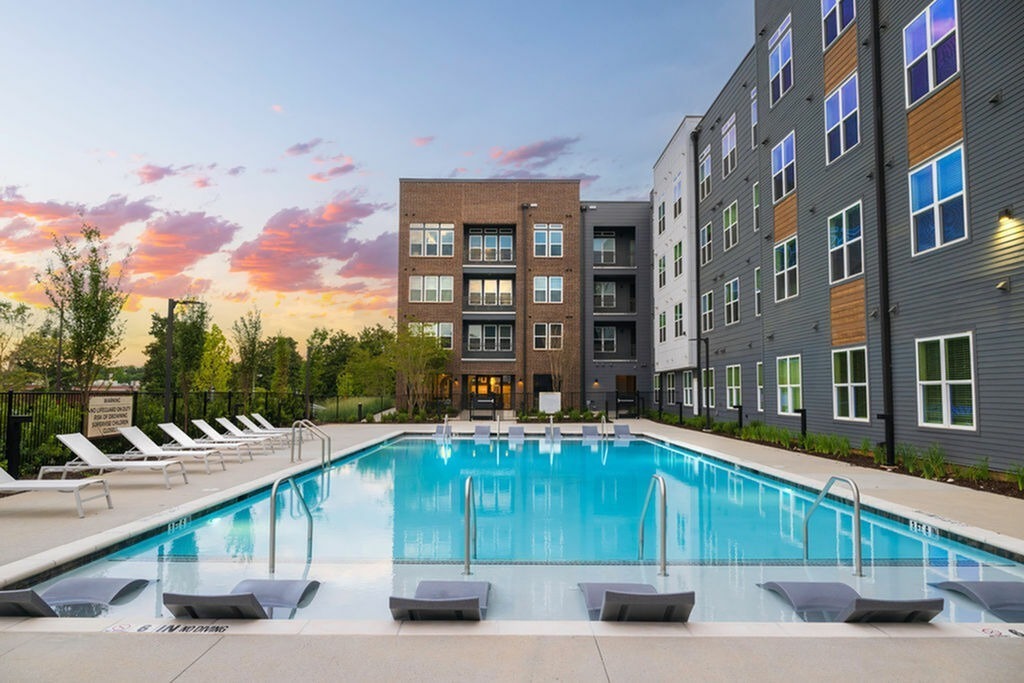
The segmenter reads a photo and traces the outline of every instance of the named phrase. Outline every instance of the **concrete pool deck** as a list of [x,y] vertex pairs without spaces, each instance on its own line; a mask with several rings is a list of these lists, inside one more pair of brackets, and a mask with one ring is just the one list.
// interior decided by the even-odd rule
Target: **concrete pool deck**
[[[392,680],[398,678],[484,680],[664,680],[684,678],[703,680],[790,680],[797,676],[843,680],[961,680],[968,676],[983,676],[988,680],[1020,680],[1024,657],[1024,627],[1000,624],[863,625],[783,623],[700,623],[661,625],[504,621],[459,624],[313,620],[231,623],[224,632],[152,631],[186,622],[155,619],[147,632],[111,632],[131,627],[115,619],[0,619],[0,680],[14,680],[264,680],[283,675],[315,680]],[[229,457],[227,470],[207,475],[201,465],[189,464],[189,484],[163,488],[161,474],[111,473],[112,511],[100,500],[85,502],[86,518],[76,518],[72,496],[54,493],[28,493],[0,499],[0,586],[16,583],[70,559],[188,515],[289,470],[305,468],[319,459],[319,443],[305,442],[303,464],[290,464],[287,449],[240,463]],[[858,482],[864,501],[925,523],[1024,553],[1024,501],[1004,497],[638,420],[628,422],[635,433],[645,433],[820,488],[834,474],[848,475]],[[432,431],[432,425],[328,425],[334,451],[348,450],[397,432]],[[459,422],[456,432],[472,432],[472,424]],[[579,426],[562,425],[563,433],[579,432]],[[544,425],[527,425],[527,432],[541,432]]]

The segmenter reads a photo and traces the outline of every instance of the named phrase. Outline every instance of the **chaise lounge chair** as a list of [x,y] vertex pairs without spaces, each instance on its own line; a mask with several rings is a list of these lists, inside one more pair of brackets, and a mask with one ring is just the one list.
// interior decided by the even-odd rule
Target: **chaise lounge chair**
[[[0,468],[0,493],[16,493],[30,491],[54,491],[70,493],[74,494],[77,511],[80,518],[84,517],[83,501],[106,497],[108,509],[113,508],[108,485],[105,479],[99,478],[90,478],[75,480],[17,480],[2,468]],[[83,498],[81,494],[82,489],[96,484],[102,485],[102,493]]]
[[1008,623],[1024,623],[1024,581],[993,580],[991,581],[946,581],[929,584],[937,588],[962,594],[983,607],[997,617]]
[[135,598],[150,581],[142,579],[72,577],[58,581],[41,593],[28,589],[0,591],[0,617],[95,617],[107,611],[111,605],[123,604]]
[[211,474],[210,457],[219,460],[223,470],[226,470],[223,455],[214,449],[193,450],[189,449],[167,449],[157,444],[139,428],[135,426],[119,427],[118,430],[132,446],[136,449],[137,453],[131,452],[111,457],[111,460],[138,459],[141,454],[141,459],[174,457],[181,458],[194,458],[200,460],[205,466],[207,474]]
[[522,443],[525,441],[525,436],[524,427],[521,425],[511,425],[508,429],[507,437],[509,442]]
[[475,425],[473,438],[477,445],[489,443],[491,436],[491,428],[489,424],[485,425]]
[[261,427],[267,430],[290,434],[292,428],[286,427],[278,427],[272,424],[259,413],[251,413],[252,420]]
[[173,593],[163,593],[163,603],[175,618],[215,619],[263,619],[272,618],[274,608],[286,608],[292,611],[309,604],[317,593],[320,583],[314,580],[276,580],[249,579],[239,582],[229,594],[215,595],[197,595]]
[[491,583],[483,581],[446,581],[427,580],[419,582],[413,598],[392,596],[389,601],[389,607],[394,620],[445,620],[478,621],[485,619]]
[[600,440],[601,436],[596,425],[583,425],[581,429],[582,431],[582,438],[584,442],[591,442]]
[[278,439],[285,440],[289,439],[292,430],[289,428],[277,428],[275,427],[267,428],[257,424],[246,415],[236,415],[236,419],[242,424],[245,429],[244,431],[255,434],[271,436]]
[[212,449],[221,453],[230,452],[237,454],[239,463],[243,462],[242,451],[243,446],[247,449],[250,459],[254,459],[250,448],[243,442],[226,442],[216,443],[211,441],[201,442],[194,439],[174,423],[159,423],[158,426],[181,448],[187,450],[203,450]]
[[76,458],[62,466],[45,466],[40,469],[40,476],[48,472],[61,472],[62,479],[70,472],[90,470],[107,471],[151,471],[158,470],[163,473],[166,488],[170,489],[170,476],[169,469],[176,465],[177,474],[181,475],[186,485],[188,481],[183,461],[177,458],[154,460],[115,461],[102,452],[81,433],[56,435],[57,439],[71,450]]
[[196,427],[201,430],[210,443],[216,445],[226,445],[230,444],[243,445],[249,449],[250,454],[254,453],[253,448],[259,448],[262,452],[271,453],[273,449],[268,438],[254,435],[242,436],[227,436],[219,432],[211,425],[204,420],[200,419],[193,419],[192,422]]
[[775,592],[788,602],[803,620],[809,622],[843,622],[850,623],[873,622],[893,623],[912,622],[928,622],[944,610],[944,599],[895,600],[863,598],[851,587],[843,583],[831,582],[780,581],[757,584],[762,588]]
[[631,432],[628,424],[615,424],[613,433],[615,441],[629,441],[635,439],[635,437]]
[[560,442],[562,438],[560,426],[546,426],[544,434],[544,439],[549,442]]
[[242,430],[225,417],[219,417],[215,419],[225,430],[230,438],[247,438],[260,441],[270,447],[282,439],[281,435],[254,432]]
[[590,619],[605,621],[686,622],[695,604],[695,592],[659,593],[652,585],[637,583],[596,583],[584,582],[579,584]]
[[451,424],[444,424],[442,425],[436,425],[435,430],[432,436],[437,441],[452,440],[453,433]]

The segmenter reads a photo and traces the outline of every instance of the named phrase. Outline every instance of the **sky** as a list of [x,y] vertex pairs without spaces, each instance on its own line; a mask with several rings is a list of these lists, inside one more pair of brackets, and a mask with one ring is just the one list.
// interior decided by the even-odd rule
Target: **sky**
[[34,277],[52,257],[52,236],[77,235],[83,219],[100,228],[116,262],[130,252],[124,283],[126,335],[120,363],[141,363],[152,312],[166,315],[167,299],[198,298],[207,303],[214,322],[224,330],[254,306],[262,313],[264,332],[305,340],[316,325],[355,333],[365,325],[389,324],[396,308],[398,178],[580,178],[585,200],[646,199],[653,165],[684,115],[703,114],[753,43],[754,0],[610,0],[600,3],[521,0],[516,2],[329,1],[57,1],[0,0],[5,35],[0,44],[0,88],[5,106],[0,119],[0,297],[33,305],[41,314],[48,303]]

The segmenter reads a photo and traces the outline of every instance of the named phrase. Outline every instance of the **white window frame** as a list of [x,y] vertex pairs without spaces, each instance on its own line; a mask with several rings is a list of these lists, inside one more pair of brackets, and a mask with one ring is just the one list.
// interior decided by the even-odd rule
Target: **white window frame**
[[755,370],[756,372],[757,398],[757,410],[760,412],[764,412],[764,365],[762,361],[757,361]]
[[683,271],[683,245],[682,241],[679,241],[674,244],[673,251],[674,277],[679,277]]
[[753,222],[752,232],[758,232],[759,228],[760,199],[759,186],[759,182],[754,182],[752,186],[752,207],[753,217],[752,224]]
[[[796,411],[802,408],[802,360],[800,354],[786,356],[780,356],[776,358],[777,401],[777,411],[779,415],[799,415]],[[792,382],[792,364],[795,359],[799,375],[796,382]],[[787,372],[784,379],[780,371],[780,363],[786,363]],[[784,404],[789,410],[783,410]],[[788,398],[783,400],[784,395]]]
[[[534,323],[534,334],[533,349],[539,351],[553,351],[562,349],[563,323],[557,322],[549,323]],[[538,340],[541,340],[541,345],[538,345]]]
[[[943,0],[935,0],[904,27],[903,33],[904,79],[906,106],[909,108],[927,97],[959,74],[962,68],[962,61],[960,53],[961,43],[959,32],[959,10],[957,1],[953,0],[953,19],[952,28],[936,39],[933,35],[933,22],[932,9]],[[946,40],[951,34],[956,43],[956,69],[941,81],[935,81],[935,61],[934,57],[935,47]],[[929,89],[916,99],[911,100],[910,69],[924,59],[927,63]],[[912,56],[910,51],[912,47],[908,45],[908,33],[913,25],[924,22],[924,34],[927,44],[921,53]]]
[[[454,223],[412,223],[409,227],[410,238],[409,255],[414,258],[427,257],[452,257],[454,253]],[[431,250],[435,253],[426,253]]]
[[[787,15],[773,34],[769,41],[769,92],[770,106],[774,107],[792,88],[794,83],[792,33],[790,28],[791,20],[791,15]],[[778,79],[778,94],[775,85],[776,79]],[[787,71],[789,80],[788,86],[786,82]]]
[[[617,346],[617,328],[614,326],[596,325],[594,329],[594,353],[615,353]],[[608,330],[612,331],[610,337],[608,335]]]
[[[966,189],[967,185],[963,145],[957,145],[916,166],[908,172],[908,199],[909,203],[912,255],[925,254],[966,240],[969,235],[969,224]],[[940,199],[938,195],[940,183],[939,168],[943,161],[955,154],[959,154],[960,190]],[[962,203],[963,235],[948,241],[944,241],[941,207],[958,198]],[[918,233],[915,220],[930,212],[934,234],[934,246],[921,250],[918,246]],[[915,189],[915,177],[928,173],[930,180],[930,191],[932,201],[918,210],[914,211]]]
[[[964,431],[976,431],[978,422],[978,409],[976,379],[975,350],[972,331],[960,333],[915,339],[916,377],[917,381],[918,427]],[[970,363],[970,378],[966,380],[960,379],[952,380],[947,377],[948,366],[947,357],[949,340],[967,338],[969,347]],[[953,424],[951,412],[951,396],[950,391],[953,386],[971,386],[971,425]],[[940,378],[936,380],[921,380],[921,345],[935,342],[939,344],[940,355],[939,360]],[[924,392],[927,387],[940,387],[943,417],[941,423],[925,422],[925,407]]]
[[699,237],[700,243],[700,266],[708,265],[713,259],[713,246],[712,223],[709,222],[701,228]]
[[734,201],[722,211],[723,227],[723,252],[728,251],[738,244],[739,237],[738,220],[738,201]]
[[562,258],[564,251],[563,230],[564,224],[551,224],[539,223],[534,225],[534,258]]
[[[840,38],[856,17],[856,2],[852,0],[822,0],[822,32],[823,50],[826,50]],[[830,41],[827,36],[829,23],[833,23],[836,33]],[[847,9],[853,13],[849,16],[843,11]]]
[[683,304],[679,302],[674,305],[674,336],[677,338],[684,335]]
[[681,382],[682,386],[682,401],[683,405],[692,407],[694,402],[694,393],[693,370],[687,370],[682,372],[682,378]]
[[472,278],[467,281],[467,293],[466,306],[486,306],[493,307],[514,305],[514,288],[512,279],[490,278]]
[[737,152],[736,116],[734,112],[727,121],[722,125],[722,178],[727,178],[736,167],[738,158]]
[[711,192],[712,187],[711,172],[710,146],[707,146],[702,152],[699,158],[698,176],[699,184],[699,201],[703,201]]
[[715,368],[706,368],[702,370],[703,383],[704,405],[709,408],[714,408],[716,399],[715,384]]
[[[868,359],[866,346],[860,346],[837,349],[833,349],[832,354],[833,415],[835,420],[868,423],[870,418],[870,401]],[[853,376],[853,360],[851,356],[856,353],[863,354],[863,363],[864,375],[863,380],[855,380]],[[864,415],[859,417],[856,413],[856,397],[858,390],[862,391],[864,396]],[[840,415],[840,395],[845,394],[850,415]],[[845,382],[838,381],[837,372],[837,363],[841,363],[845,374]]]
[[[830,284],[836,284],[862,275],[864,271],[863,244],[863,206],[859,201],[828,217],[827,228],[827,234],[829,254],[829,270]],[[851,213],[856,209],[856,215],[859,222],[856,235],[850,239],[849,235],[851,228]],[[843,265],[843,273],[837,273],[835,266],[836,257],[841,258]],[[859,269],[853,273],[854,265],[859,265]]]
[[[773,147],[771,157],[773,203],[776,204],[796,190],[795,161],[795,131],[790,131],[778,144]],[[781,194],[780,191],[779,182],[781,182]],[[787,173],[789,168],[793,169]]]
[[438,340],[442,348],[449,350],[453,349],[453,340],[454,324],[451,322],[410,322],[408,326],[410,331],[434,337]]
[[[599,309],[615,309],[617,304],[617,289],[615,281],[604,281],[598,280],[594,282],[594,308],[596,312]],[[608,290],[610,286],[610,293]]]
[[[453,303],[454,276],[420,275],[411,275],[409,279],[409,303]],[[436,298],[428,299],[427,292],[433,291]]]
[[761,275],[761,267],[759,266],[754,269],[754,311],[755,317],[760,317],[762,313],[762,298]]
[[670,372],[665,374],[666,404],[676,404],[676,391],[675,372]]
[[[860,143],[858,74],[855,72],[825,97],[823,109],[824,113],[825,129],[826,164],[828,165],[836,161]],[[829,135],[833,130],[837,130],[839,137],[839,150],[834,157],[829,142]],[[848,138],[848,132],[847,122],[853,118],[855,138],[851,144]],[[833,105],[836,109],[836,121],[830,125],[829,109]],[[854,101],[850,109],[851,98]]]
[[[593,238],[593,261],[595,266],[612,266],[617,263],[616,240],[614,233],[596,233]],[[611,245],[611,249],[607,249],[609,242]],[[600,242],[600,249],[597,247]]]
[[660,236],[665,230],[666,222],[665,207],[665,203],[663,200],[658,206],[657,231]]
[[714,330],[714,305],[713,298],[714,294],[713,290],[709,290],[702,295],[701,300],[701,320],[702,332],[708,332]]
[[[797,236],[793,236],[781,242],[776,243],[773,249],[773,262],[775,269],[775,301],[779,302],[794,298],[799,295],[799,256]],[[781,248],[785,263],[781,271],[779,270],[778,253]],[[788,263],[790,251],[785,246],[793,242],[793,263]],[[790,292],[789,277],[792,271],[792,290]],[[780,282],[784,284],[780,293]]]
[[664,312],[660,312],[658,319],[658,339],[659,343],[663,343],[667,341],[667,314]]
[[657,267],[658,271],[658,287],[661,288],[665,286],[667,281],[666,268],[666,256],[662,254],[659,258]]
[[757,149],[757,134],[758,114],[757,91],[757,87],[752,87],[750,93],[750,118],[751,122],[750,131],[751,150]]
[[538,304],[561,304],[563,301],[563,276],[534,276],[533,281],[533,303]]
[[726,327],[740,322],[740,293],[739,278],[737,277],[725,283],[723,287],[725,322]]
[[742,372],[740,364],[726,365],[726,396],[727,400],[726,405],[726,409],[738,409],[742,404]]
[[678,173],[675,178],[673,186],[674,203],[673,204],[673,217],[676,218],[682,213],[682,177],[681,173]]

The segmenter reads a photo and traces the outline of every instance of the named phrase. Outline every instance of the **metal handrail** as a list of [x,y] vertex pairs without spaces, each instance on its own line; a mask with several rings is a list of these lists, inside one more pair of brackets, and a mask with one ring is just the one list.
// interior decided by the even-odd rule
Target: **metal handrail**
[[824,498],[833,484],[837,482],[842,482],[848,484],[852,491],[853,503],[854,576],[863,576],[862,565],[861,531],[860,514],[860,495],[858,486],[853,480],[847,477],[837,475],[830,478],[804,517],[803,532],[804,560],[807,561],[809,556],[808,530],[809,526],[809,521],[813,513]]
[[470,566],[471,557],[475,559],[477,555],[477,520],[475,512],[475,508],[473,490],[473,481],[472,476],[468,476],[465,483],[465,501],[464,530],[465,538],[464,575],[471,575]]
[[301,503],[307,518],[307,564],[311,562],[312,556],[313,517],[295,481],[293,476],[285,476],[277,479],[272,486],[270,497],[270,509],[269,554],[269,575],[273,575],[276,568],[276,525],[278,516],[276,502],[279,487],[285,481],[289,482],[294,494]]
[[659,540],[659,563],[660,567],[659,576],[668,576],[667,571],[666,534],[667,524],[667,489],[664,477],[654,474],[650,483],[640,517],[638,552],[638,560],[642,560],[644,552],[644,529],[646,516],[656,483],[660,493],[661,504],[659,509],[661,522]]
[[[290,462],[296,462],[296,443],[298,443],[298,460],[301,461],[302,457],[302,430],[307,429],[317,438],[321,440],[321,467],[326,468],[330,466],[331,440],[329,435],[308,419],[300,419],[293,422],[291,435],[290,458]],[[298,439],[295,438],[298,433]]]

